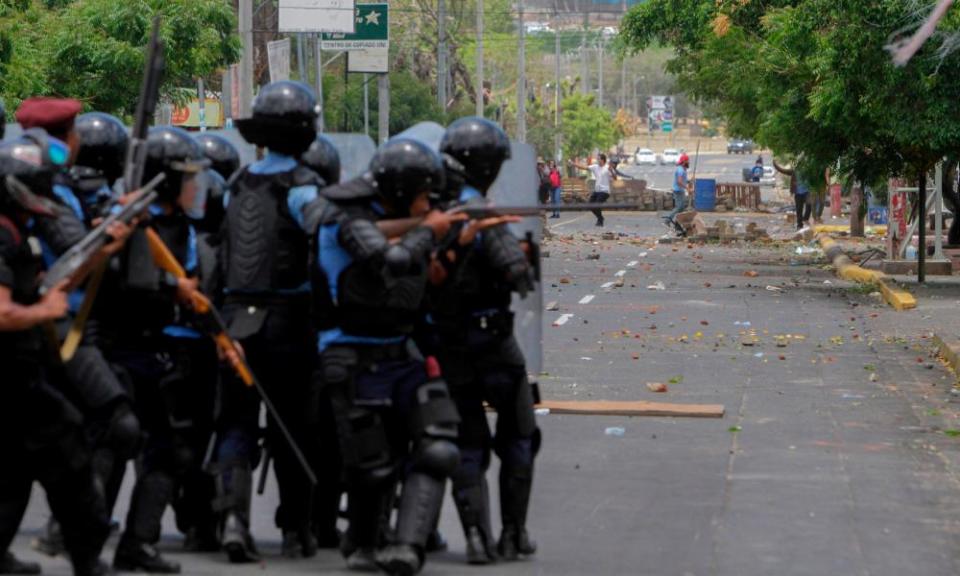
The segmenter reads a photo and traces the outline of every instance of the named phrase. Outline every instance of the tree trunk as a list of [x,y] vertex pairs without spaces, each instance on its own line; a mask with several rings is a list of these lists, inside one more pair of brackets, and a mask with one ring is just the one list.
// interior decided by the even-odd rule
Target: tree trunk
[[861,208],[864,202],[864,192],[862,182],[859,187],[855,181],[850,193],[850,233],[851,237],[864,237],[864,221]]

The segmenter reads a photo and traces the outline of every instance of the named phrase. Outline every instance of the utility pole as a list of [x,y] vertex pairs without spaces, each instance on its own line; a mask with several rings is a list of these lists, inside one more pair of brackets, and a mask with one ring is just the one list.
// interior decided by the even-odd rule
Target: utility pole
[[197,82],[198,106],[200,129],[201,133],[207,131],[206,113],[206,109],[205,105],[206,101],[204,81],[202,77],[198,77]]
[[554,19],[555,41],[555,103],[554,120],[555,142],[555,160],[560,163],[561,160],[560,108],[561,91],[560,87],[561,65],[561,46],[557,0],[554,0]]
[[446,23],[446,7],[445,0],[438,0],[438,52],[437,57],[438,61],[437,82],[437,97],[441,110],[445,112],[448,99],[447,96],[447,79],[448,77]]
[[305,57],[304,42],[305,42],[303,33],[298,33],[296,36],[297,43],[296,47],[297,49],[298,77],[301,82],[306,82],[306,68]]
[[378,74],[378,139],[381,144],[389,138],[390,95],[390,85],[389,74]]
[[484,117],[484,67],[483,40],[484,18],[483,0],[476,0],[476,56],[477,60],[476,65],[477,72],[476,89],[476,116],[480,117]]
[[322,35],[318,34],[316,38],[316,45],[315,49],[316,59],[316,88],[318,104],[320,110],[317,125],[318,132],[323,133],[325,128],[325,110],[323,84],[323,68],[322,45]]
[[238,29],[242,45],[241,60],[239,70],[239,112],[241,118],[248,118],[252,115],[253,83],[253,64],[254,54],[252,22],[253,18],[253,0],[239,0]]
[[601,109],[604,105],[604,50],[603,39],[602,36],[598,43],[598,104]]
[[[621,55],[621,89],[620,108],[626,110],[627,106],[627,95],[626,80],[627,76],[626,69],[626,51],[624,50]],[[627,4],[626,0],[622,0],[622,12],[625,17],[627,10]]]
[[523,8],[523,0],[517,0],[518,16],[520,25],[519,46],[519,62],[517,94],[518,103],[516,139],[520,142],[526,142],[526,119],[525,115],[526,99],[526,81],[525,58],[525,28]]
[[369,136],[369,74],[364,73],[363,78],[363,112],[364,134]]
[[[587,32],[589,25],[589,12],[585,10],[583,12],[583,24],[581,38],[581,93],[586,95],[590,92],[589,83],[589,76],[587,56]],[[578,7],[583,10],[583,1],[578,1]]]

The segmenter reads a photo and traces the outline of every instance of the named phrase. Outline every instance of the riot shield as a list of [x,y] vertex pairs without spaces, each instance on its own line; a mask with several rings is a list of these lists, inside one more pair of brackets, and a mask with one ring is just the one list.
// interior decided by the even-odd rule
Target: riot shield
[[376,151],[376,146],[373,140],[365,134],[345,133],[324,133],[332,142],[339,152],[341,163],[341,183],[360,175],[368,169],[370,161]]
[[411,127],[393,136],[393,138],[407,138],[415,140],[428,146],[435,151],[439,151],[440,144],[446,128],[435,122],[426,121],[418,123]]
[[[372,157],[376,150],[376,146],[371,138],[365,134],[342,133],[326,133],[340,154],[341,164],[341,181],[345,181],[359,175],[366,170]],[[236,146],[240,154],[242,166],[256,161],[256,147],[245,140],[236,129],[209,130],[208,132],[222,136]]]
[[[537,154],[529,144],[511,142],[511,158],[503,165],[497,178],[487,195],[496,206],[534,206],[539,204],[538,192],[539,182],[536,164]],[[512,306],[515,316],[515,334],[526,360],[527,371],[531,376],[531,382],[535,382],[542,371],[542,338],[543,332],[542,315],[543,307],[542,284],[538,276],[535,290],[522,299],[514,295]],[[511,225],[514,232],[519,238],[530,238],[538,247],[542,239],[543,223],[542,216],[524,218],[520,223]]]

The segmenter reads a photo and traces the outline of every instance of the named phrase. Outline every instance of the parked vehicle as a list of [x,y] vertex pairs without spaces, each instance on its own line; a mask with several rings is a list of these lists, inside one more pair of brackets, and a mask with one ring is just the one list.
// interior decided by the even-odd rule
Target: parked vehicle
[[675,165],[679,159],[680,155],[680,151],[670,148],[672,149],[665,149],[661,157],[660,163],[663,165]]
[[649,149],[643,148],[637,151],[635,155],[635,165],[656,165],[658,160],[656,153]]
[[727,142],[727,154],[752,154],[754,149],[752,140],[746,139],[733,139]]

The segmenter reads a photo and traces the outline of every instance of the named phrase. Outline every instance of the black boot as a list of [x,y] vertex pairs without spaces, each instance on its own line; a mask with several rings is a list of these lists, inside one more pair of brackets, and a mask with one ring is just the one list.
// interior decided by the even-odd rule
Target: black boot
[[223,512],[224,514],[219,543],[232,563],[250,563],[260,561],[260,556],[248,528],[253,484],[252,472],[247,465],[236,464],[220,470],[216,481],[217,498],[214,505],[215,510]]
[[489,515],[489,499],[486,479],[481,479],[481,484],[464,488],[454,488],[453,492],[454,498],[464,530],[467,560],[469,564],[487,564],[495,561],[496,557],[493,551]]
[[503,529],[497,548],[500,556],[508,560],[516,560],[521,555],[531,555],[535,553],[537,548],[536,543],[529,538],[525,528],[532,484],[532,467],[514,468],[502,462],[500,473],[500,494],[501,514]]
[[228,555],[230,562],[235,563],[250,563],[260,561],[260,556],[245,521],[235,512],[230,511],[226,514],[221,539],[221,545]]
[[428,553],[443,552],[448,550],[448,542],[439,529],[435,529],[428,537],[425,547],[425,551]]
[[282,550],[283,557],[291,558],[310,558],[316,555],[318,547],[317,541],[311,530],[305,527],[299,530],[291,531],[284,531],[283,535]]
[[165,559],[153,545],[147,543],[121,540],[114,557],[114,569],[118,571],[142,572],[161,574],[178,574],[181,570],[179,563]]
[[392,544],[377,552],[376,557],[376,563],[379,568],[386,573],[392,576],[413,576],[421,570],[423,563],[423,553],[419,551],[416,547],[408,544]]
[[19,561],[11,552],[7,551],[0,559],[0,574],[15,574],[19,575],[30,574],[42,574],[41,567],[38,563]]
[[[63,536],[59,522],[51,516],[45,526],[43,534],[34,540],[32,547],[37,551],[52,557],[62,555],[66,552],[64,544]],[[5,573],[0,570],[0,574]]]
[[221,549],[220,542],[217,536],[215,528],[212,527],[206,528],[195,526],[187,529],[185,536],[183,547],[185,551],[192,552],[217,552]]

